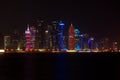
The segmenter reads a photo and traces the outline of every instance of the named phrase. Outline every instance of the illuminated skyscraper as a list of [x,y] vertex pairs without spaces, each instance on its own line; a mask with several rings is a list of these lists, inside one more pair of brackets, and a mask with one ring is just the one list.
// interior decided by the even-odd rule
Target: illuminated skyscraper
[[75,47],[75,35],[74,30],[74,26],[71,24],[69,28],[68,35],[68,48],[69,50],[73,50]]
[[26,44],[25,51],[29,51],[31,47],[31,34],[30,29],[28,24],[27,30],[25,32]]
[[80,50],[80,33],[79,29],[76,29],[74,30],[75,34],[75,48],[76,50]]
[[64,49],[64,43],[63,40],[64,42],[63,37],[64,37],[63,32],[65,24],[61,21],[60,20],[58,27],[58,42],[59,48],[60,50]]

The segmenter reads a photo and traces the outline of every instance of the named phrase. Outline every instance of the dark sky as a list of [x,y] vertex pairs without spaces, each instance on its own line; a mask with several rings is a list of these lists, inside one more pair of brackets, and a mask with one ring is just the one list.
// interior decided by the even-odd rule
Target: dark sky
[[[79,27],[80,31],[83,33],[87,33],[93,36],[100,37],[108,37],[119,38],[120,32],[120,11],[119,4],[118,2],[114,0],[112,1],[103,0],[97,1],[99,0],[94,1],[90,0],[84,0],[77,2],[79,1],[73,0],[57,0],[55,1],[51,0],[45,1],[47,0],[38,0],[40,1],[31,0],[17,1],[19,0],[13,1],[6,1],[4,0],[4,2],[1,2],[0,9],[0,27],[1,25],[0,33],[4,33],[2,32],[8,33],[13,32],[14,29],[24,30],[26,28],[27,24],[31,24],[37,19],[41,19],[50,20],[59,19],[70,24],[72,22],[75,26]],[[65,26],[68,27],[68,24]]]

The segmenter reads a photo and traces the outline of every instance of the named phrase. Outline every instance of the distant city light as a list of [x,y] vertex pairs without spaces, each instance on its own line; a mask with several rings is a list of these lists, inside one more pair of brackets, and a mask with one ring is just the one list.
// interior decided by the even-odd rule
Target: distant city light
[[[101,52],[99,51],[104,52],[110,51],[112,52],[116,51],[116,52],[120,50],[119,47],[119,42],[112,42],[110,47],[109,38],[105,38],[102,40],[96,41],[97,39],[93,37],[92,37],[86,33],[83,33],[81,34],[80,30],[75,26],[72,24],[70,24],[69,28],[66,29],[65,23],[64,23],[61,21],[52,21],[52,23],[48,24],[47,23],[43,24],[44,22],[39,21],[38,25],[33,26],[27,25],[27,28],[25,30],[24,35],[22,35],[22,37],[19,35],[13,34],[15,35],[6,35],[3,37],[4,41],[3,40],[4,45],[3,48],[5,49],[0,49],[0,53],[9,52],[43,52]],[[41,24],[40,28],[39,25],[39,24]]]
[[4,53],[6,51],[4,49],[0,49],[0,53]]
[[65,25],[61,20],[59,23],[60,26],[64,26]]

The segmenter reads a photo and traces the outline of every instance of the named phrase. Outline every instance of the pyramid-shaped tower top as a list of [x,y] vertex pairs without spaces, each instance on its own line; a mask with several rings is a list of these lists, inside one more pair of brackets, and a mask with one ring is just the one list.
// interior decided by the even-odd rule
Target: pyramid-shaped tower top
[[30,31],[29,24],[26,26],[28,26],[27,29],[27,31]]
[[71,33],[74,33],[74,27],[72,23],[71,24],[69,28],[69,32]]
[[73,26],[72,22],[70,26]]

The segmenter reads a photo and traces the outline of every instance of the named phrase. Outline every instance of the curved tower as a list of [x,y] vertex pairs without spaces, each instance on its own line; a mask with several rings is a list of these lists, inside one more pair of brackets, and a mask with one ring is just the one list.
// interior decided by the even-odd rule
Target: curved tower
[[68,35],[68,48],[69,50],[73,50],[75,47],[75,38],[74,27],[72,23],[69,28]]

